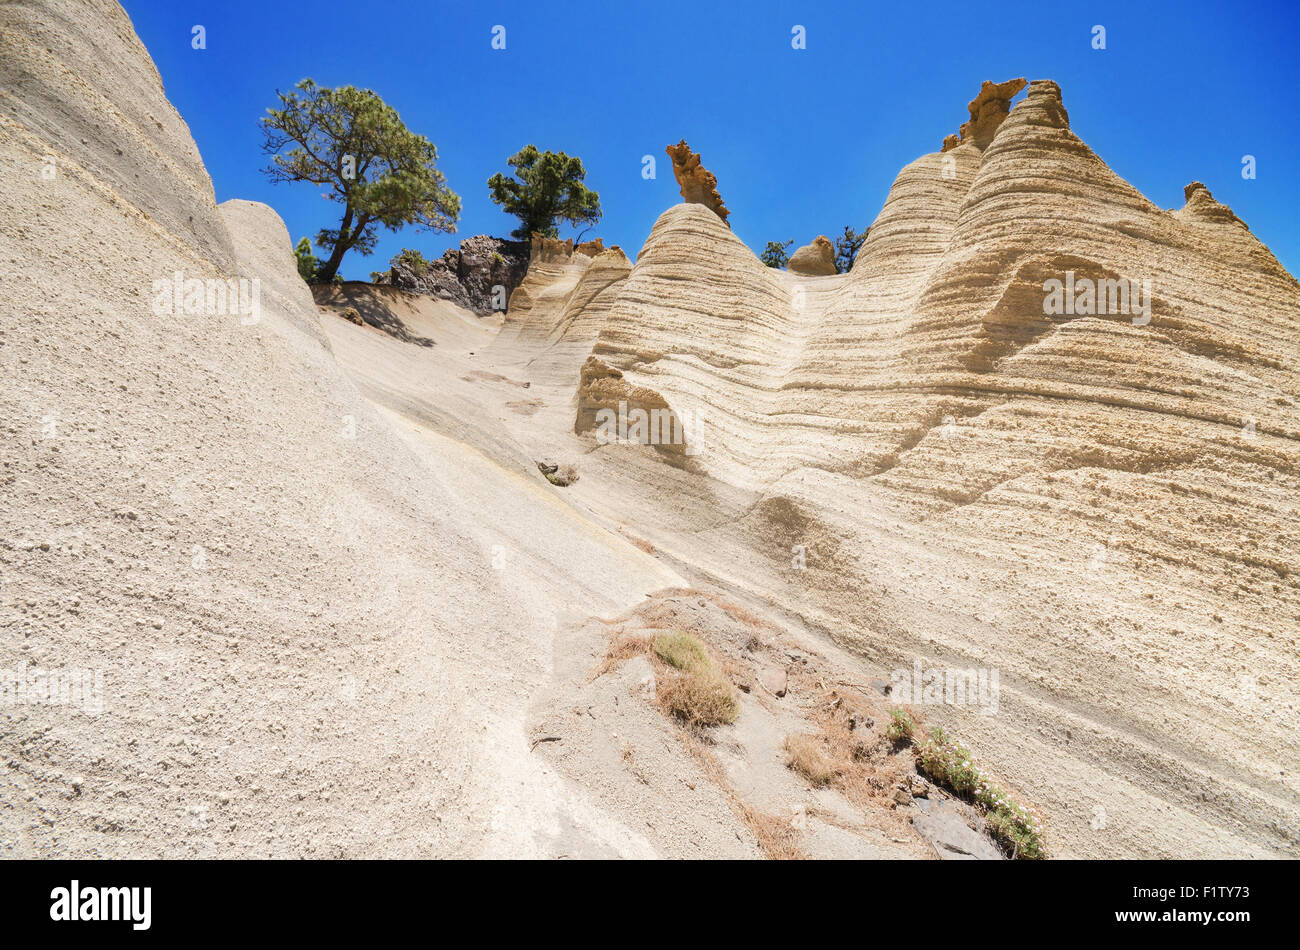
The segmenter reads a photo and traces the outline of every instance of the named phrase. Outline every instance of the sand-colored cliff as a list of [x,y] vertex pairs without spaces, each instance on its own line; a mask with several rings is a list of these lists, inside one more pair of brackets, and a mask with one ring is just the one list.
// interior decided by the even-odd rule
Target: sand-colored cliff
[[[1295,730],[1298,594],[1296,362],[1300,352],[1300,287],[1233,213],[1193,182],[1184,209],[1162,211],[1115,174],[1072,132],[1057,84],[1039,80],[1009,113],[1006,103],[1024,84],[985,84],[959,142],[903,168],[850,274],[821,277],[769,269],[704,207],[685,203],[663,213],[612,303],[603,302],[592,356],[620,379],[607,404],[627,389],[654,394],[675,412],[706,421],[689,470],[707,475],[706,505],[669,498],[662,452],[631,461],[655,498],[653,540],[704,570],[816,621],[834,638],[885,664],[970,665],[1000,669],[1008,696],[996,717],[935,710],[1048,810],[1065,854],[1280,854],[1295,848]],[[1051,281],[1096,284],[1101,301],[1048,304]],[[586,369],[577,377],[579,422],[600,404]],[[793,547],[809,551],[806,568],[790,568]]]

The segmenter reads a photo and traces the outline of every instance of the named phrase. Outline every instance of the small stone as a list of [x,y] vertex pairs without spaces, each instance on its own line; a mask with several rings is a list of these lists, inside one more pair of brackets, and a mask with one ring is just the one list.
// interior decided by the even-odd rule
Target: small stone
[[788,675],[785,669],[768,668],[760,672],[758,679],[760,684],[770,693],[778,698],[784,697],[788,691]]

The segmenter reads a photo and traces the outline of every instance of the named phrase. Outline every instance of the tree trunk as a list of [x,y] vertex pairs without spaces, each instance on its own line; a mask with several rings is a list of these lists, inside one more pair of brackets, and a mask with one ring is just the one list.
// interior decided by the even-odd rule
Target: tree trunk
[[323,263],[318,266],[315,282],[320,283],[331,283],[341,264],[342,259],[349,247],[340,240],[335,245],[330,257]]
[[353,217],[352,209],[348,207],[341,223],[338,238],[327,261],[318,267],[316,278],[317,283],[331,283],[340,267],[342,259],[354,242],[353,236],[350,229]]

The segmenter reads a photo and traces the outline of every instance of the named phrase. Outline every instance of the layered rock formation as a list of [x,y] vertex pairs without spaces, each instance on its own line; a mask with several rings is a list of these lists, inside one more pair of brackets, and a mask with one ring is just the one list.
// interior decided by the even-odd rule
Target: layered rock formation
[[[1294,853],[1300,841],[1297,782],[1287,763],[1300,755],[1296,732],[1277,713],[1295,709],[1300,671],[1290,626],[1300,619],[1300,535],[1290,498],[1299,490],[1300,286],[1230,210],[1193,182],[1182,210],[1162,211],[1116,175],[1073,132],[1056,82],[1036,80],[1015,109],[1007,106],[1025,82],[984,83],[958,140],[902,169],[850,274],[813,280],[767,268],[705,207],[692,202],[667,209],[600,314],[586,369],[580,352],[549,359],[543,331],[528,364],[566,372],[578,392],[577,430],[589,433],[592,413],[631,392],[708,426],[692,466],[708,475],[707,505],[653,453],[617,455],[642,484],[658,478],[675,487],[644,532],[680,558],[812,617],[843,642],[887,663],[993,667],[1002,673],[1003,703],[996,717],[941,706],[926,712],[964,735],[1050,817],[1061,854],[1166,856]],[[576,324],[571,289],[547,312]],[[1098,831],[1097,809],[1125,818]],[[807,563],[791,571],[790,549],[804,552]]]
[[[669,751],[680,732],[648,710],[640,670],[592,679],[611,620],[647,603],[639,630],[727,631],[733,660],[763,652],[858,683],[922,665],[1000,673],[996,706],[921,704],[916,710],[966,741],[983,767],[1047,818],[1049,851],[1059,856],[1282,857],[1300,849],[1299,694],[1300,286],[1232,212],[1194,182],[1181,209],[1162,211],[1120,178],[1073,133],[1056,83],[1038,80],[1008,113],[1017,82],[984,85],[960,138],[902,168],[850,274],[817,276],[767,269],[727,226],[715,183],[681,143],[683,203],[663,212],[633,264],[619,249],[539,240],[500,327],[449,304],[364,285],[339,302],[384,308],[406,336],[317,315],[274,211],[249,201],[216,205],[198,154],[120,8],[103,0],[0,3],[0,244],[6,306],[0,313],[0,415],[7,429],[0,511],[0,669],[100,673],[102,709],[24,700],[1,711],[0,849],[12,856],[743,856],[761,853],[735,797],[770,795],[771,827],[818,826],[772,738],[805,728],[795,704],[825,684],[786,676],[719,736],[716,775]],[[157,313],[154,286],[178,272],[197,279],[258,278],[259,312]],[[683,423],[685,444],[601,443],[598,413],[621,405]],[[899,855],[893,841],[846,833],[837,792],[821,789],[814,804],[838,809],[805,839],[861,854]],[[582,478],[558,493],[537,470],[543,459],[580,460]],[[563,734],[567,772],[537,742]],[[910,792],[887,805],[901,835]],[[715,605],[706,585],[749,607]]]
[[574,239],[561,240],[534,233],[530,245],[530,260],[542,263],[570,261],[575,253],[591,258],[596,256],[605,250],[603,240],[599,238],[575,244]]
[[[212,185],[184,121],[159,93],[162,80],[122,9],[115,3],[5,3],[0,12],[0,60],[9,134],[27,136],[34,129],[49,147],[35,170],[55,182],[81,171],[107,183],[193,251],[227,270],[234,265],[234,252],[216,206]],[[104,57],[104,47],[121,52],[121,57]]]
[[703,205],[709,208],[726,224],[730,212],[726,208],[717,190],[717,181],[715,176],[702,166],[700,155],[692,151],[684,138],[676,145],[670,145],[665,148],[672,162],[673,170],[684,201]]
[[[31,0],[0,4],[0,276],[5,304],[0,309],[0,580],[0,857],[118,858],[655,855],[647,840],[530,755],[525,715],[555,656],[552,637],[573,598],[595,612],[617,612],[680,580],[617,537],[592,531],[518,476],[534,466],[522,454],[510,472],[451,442],[433,447],[364,396],[343,370],[295,264],[286,227],[269,207],[239,200],[217,207],[196,149],[123,11],[106,0]],[[443,302],[410,296],[444,318],[434,347],[421,347],[330,317],[355,345],[388,343],[416,356],[486,344],[489,323]],[[179,271],[187,281],[257,280],[257,310],[205,303],[194,312],[158,312],[156,287]],[[521,505],[513,517],[484,519],[481,514],[511,496]],[[510,587],[492,567],[497,551],[509,551]],[[72,681],[79,689],[48,694],[44,684]],[[583,565],[601,564],[599,583],[585,581]],[[409,297],[391,288],[369,288],[376,296]],[[740,850],[733,829],[714,836]]]
[[[503,309],[515,289],[525,278],[532,249],[528,242],[506,240],[485,235],[478,235],[461,241],[459,249],[448,249],[441,258],[431,262],[428,267],[419,272],[399,256],[392,260],[389,271],[377,278],[375,283],[450,301],[481,314]],[[499,294],[500,304],[495,291],[497,287],[503,288]]]

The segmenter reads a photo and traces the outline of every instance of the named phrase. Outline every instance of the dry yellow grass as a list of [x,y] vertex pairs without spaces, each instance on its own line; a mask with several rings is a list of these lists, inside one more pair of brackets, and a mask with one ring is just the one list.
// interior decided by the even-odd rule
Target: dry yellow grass
[[815,787],[828,786],[838,778],[837,763],[827,754],[826,741],[819,737],[805,734],[786,737],[784,744],[787,767],[802,775]]
[[669,631],[656,636],[653,642],[653,653],[666,664],[679,672],[659,677],[658,700],[673,715],[695,727],[707,727],[734,722],[739,714],[739,701],[734,687],[702,641],[693,635],[682,631]]
[[704,673],[710,671],[714,664],[703,642],[693,635],[680,631],[671,631],[655,636],[653,644],[654,652],[660,659],[679,670]]
[[734,619],[754,628],[766,628],[772,626],[752,612],[740,605],[730,601],[719,600],[715,598],[715,601],[721,609]]
[[798,847],[798,834],[790,822],[778,816],[759,811],[741,800],[735,799],[735,805],[740,815],[755,837],[759,848],[765,857],[771,860],[804,860],[809,856]]
[[638,536],[634,535],[627,531],[620,529],[620,533],[635,546],[646,554],[654,555],[657,550],[654,544],[647,540]]
[[721,764],[697,735],[683,732],[685,747],[699,765],[706,778],[724,792],[730,806],[754,836],[756,844],[763,856],[770,860],[804,860],[809,856],[798,847],[799,834],[791,822],[776,815],[761,811],[740,798],[728,780]]
[[651,654],[652,636],[621,634],[612,640],[605,655],[589,677],[589,682],[602,676],[621,663],[636,656],[642,656]]
[[739,702],[734,688],[718,671],[704,673],[687,672],[661,677],[657,694],[660,703],[672,714],[690,725],[703,728],[735,722],[739,714]]
[[683,631],[673,630],[652,636],[623,634],[613,639],[605,655],[590,677],[593,681],[633,656],[647,656],[656,667],[656,697],[661,706],[672,715],[693,727],[704,728],[734,722],[740,712],[739,697],[726,672],[700,639]]

